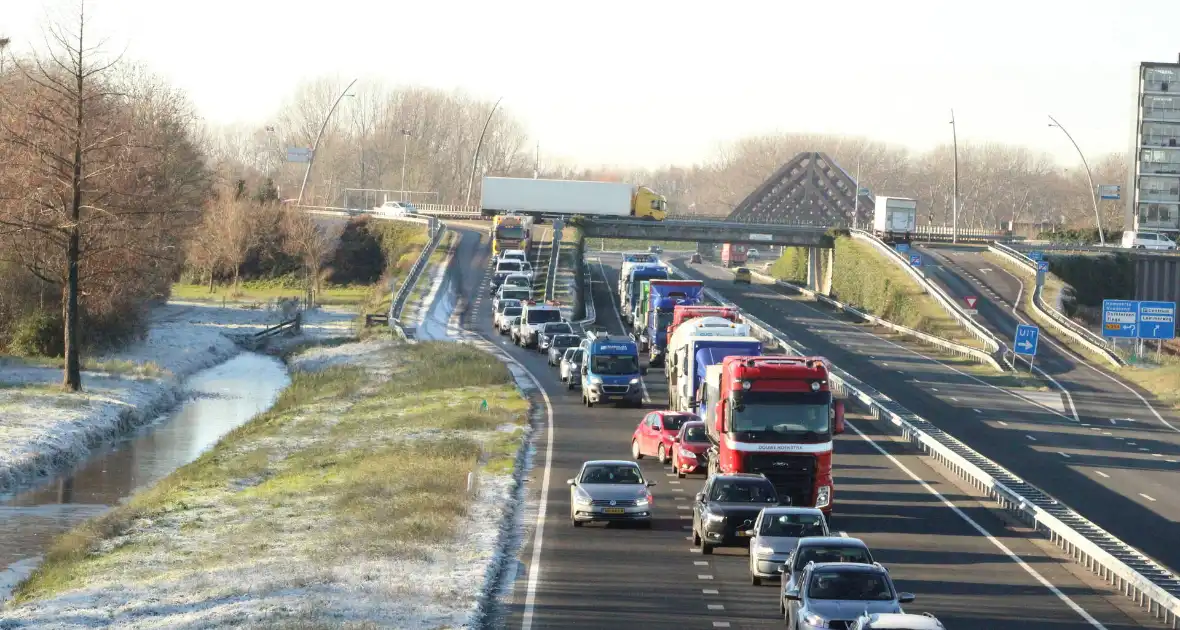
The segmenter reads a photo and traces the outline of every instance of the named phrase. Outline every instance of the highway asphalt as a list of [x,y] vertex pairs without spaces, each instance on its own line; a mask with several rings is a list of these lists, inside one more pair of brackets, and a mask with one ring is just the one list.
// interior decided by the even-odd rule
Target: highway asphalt
[[[652,530],[596,525],[575,529],[569,524],[569,492],[565,482],[586,459],[628,458],[631,434],[645,410],[583,407],[577,392],[567,392],[541,353],[517,348],[491,329],[490,300],[487,295],[488,253],[485,235],[477,244],[475,232],[464,232],[451,268],[462,277],[452,284],[472,301],[462,320],[464,327],[506,350],[538,379],[552,411],[552,419],[535,438],[536,451],[527,489],[537,502],[526,513],[526,534],[503,625],[512,628],[781,628],[776,599],[778,586],[750,586],[746,550],[722,550],[707,559],[692,550],[688,504],[704,477],[677,480],[668,468],[647,457],[641,463],[646,474],[659,482],[653,490],[657,518]],[[864,539],[893,574],[899,589],[916,592],[918,599],[908,610],[933,612],[951,628],[1128,628],[1141,626],[1078,577],[1068,562],[1003,526],[991,513],[940,476],[904,446],[881,434],[875,421],[860,416],[849,424],[857,428],[837,439],[835,528]],[[595,271],[592,289],[600,325],[621,334],[613,293],[619,257],[590,254]],[[666,403],[662,371],[652,370],[645,380],[654,410]],[[854,371],[866,364],[832,359]],[[1060,597],[1041,583],[1030,571],[1056,587]],[[1026,565],[1017,564],[999,545],[1019,556]],[[544,519],[534,523],[543,506]]]

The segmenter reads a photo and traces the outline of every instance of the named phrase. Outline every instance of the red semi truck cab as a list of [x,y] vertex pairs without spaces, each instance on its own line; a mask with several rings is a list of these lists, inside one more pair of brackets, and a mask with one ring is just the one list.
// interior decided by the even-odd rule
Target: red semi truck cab
[[744,244],[737,244],[725,243],[722,245],[721,258],[723,265],[728,267],[744,265],[747,261],[748,246]]
[[830,388],[827,366],[822,358],[775,356],[742,357],[730,356],[718,365],[710,366],[700,393],[704,403],[701,407],[712,447],[709,453],[709,474],[760,473],[768,477],[782,496],[791,498],[791,505],[818,508],[830,517],[834,501],[832,470],[833,438],[844,431],[843,401],[834,398]]

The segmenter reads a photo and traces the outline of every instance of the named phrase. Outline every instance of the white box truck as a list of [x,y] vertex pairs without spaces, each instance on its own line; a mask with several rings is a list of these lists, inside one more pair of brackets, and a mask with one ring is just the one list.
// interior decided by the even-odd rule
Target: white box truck
[[888,243],[910,243],[911,234],[916,231],[917,223],[917,203],[915,199],[884,196],[876,196],[874,203],[874,216],[873,231],[877,237]]
[[513,213],[540,217],[581,215],[586,216],[629,217],[657,220],[663,220],[666,214],[666,199],[646,187],[617,182],[493,177],[484,177],[482,181],[481,213],[485,216]]

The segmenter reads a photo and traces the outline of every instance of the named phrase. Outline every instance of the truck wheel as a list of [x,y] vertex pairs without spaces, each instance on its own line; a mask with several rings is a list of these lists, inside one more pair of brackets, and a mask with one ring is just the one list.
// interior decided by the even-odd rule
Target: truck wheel
[[711,555],[713,552],[713,546],[706,542],[702,541],[701,547],[701,551],[702,555]]
[[682,479],[686,478],[686,474],[679,469],[678,468],[676,472],[678,479]]
[[581,527],[585,524],[584,523],[575,519],[571,519],[571,520],[573,527],[578,528],[576,527]]
[[666,450],[665,445],[661,444],[658,449],[657,456],[658,461],[662,464],[667,464],[669,461]]
[[751,572],[751,584],[754,586],[761,586],[762,582],[760,577]]
[[638,444],[637,440],[633,440],[631,445],[631,449],[632,455],[635,460],[640,460],[644,457]]
[[695,528],[692,533],[693,543],[693,547],[701,545],[702,541]]
[[591,408],[596,404],[587,397],[586,400],[586,406]]
[[574,390],[574,384],[572,380],[573,379],[567,379],[566,382],[566,386],[568,391],[570,391]]

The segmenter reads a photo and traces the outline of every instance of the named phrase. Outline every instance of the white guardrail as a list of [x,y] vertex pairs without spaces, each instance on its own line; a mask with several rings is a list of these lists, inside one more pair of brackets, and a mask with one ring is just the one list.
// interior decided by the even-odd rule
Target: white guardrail
[[873,315],[861,311],[852,306],[801,286],[786,282],[752,270],[753,275],[763,280],[798,292],[848,313],[863,320],[919,340],[930,345],[934,345],[957,354],[970,357],[999,371],[1005,371],[1005,367],[991,354],[985,351],[893,323]]
[[910,264],[908,259],[872,234],[863,230],[851,229],[850,233],[854,239],[867,242],[871,244],[900,266],[926,290],[948,313],[965,327],[971,334],[984,343],[989,351],[1002,357],[1008,352],[1005,344],[988,330],[964,312],[957,302],[945,293],[939,286]]
[[433,217],[422,218],[416,217],[388,217],[397,219],[423,223],[427,225],[429,240],[407,274],[401,286],[393,296],[388,314],[388,320],[391,327],[397,324],[404,338],[404,327],[400,322],[400,317],[409,296],[447,230],[446,224]]
[[[1125,366],[1126,362],[1107,346],[1104,339],[1077,323],[1043,301],[1041,285],[1033,288],[1031,304],[1033,309],[1053,326],[1058,333],[1073,339],[1117,368]],[[1016,264],[1033,276],[1035,286],[1036,262],[1019,251],[1000,243],[995,243],[989,246],[989,250]]]
[[[867,408],[874,417],[887,420],[910,442],[1030,525],[1068,553],[1074,560],[1114,586],[1172,628],[1180,628],[1180,578],[1136,549],[1118,539],[1049,495],[975,451],[965,444],[838,367],[833,365],[830,380],[837,395],[854,399]],[[742,316],[756,337],[798,356],[812,356],[816,354],[759,319],[742,312]],[[705,290],[706,297],[720,305],[738,306],[710,289]]]

